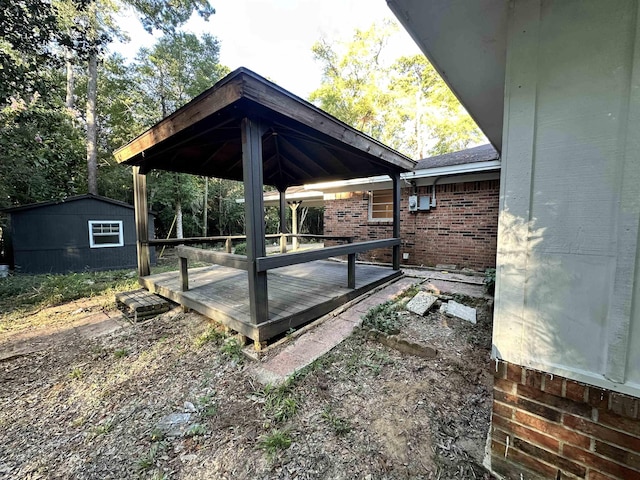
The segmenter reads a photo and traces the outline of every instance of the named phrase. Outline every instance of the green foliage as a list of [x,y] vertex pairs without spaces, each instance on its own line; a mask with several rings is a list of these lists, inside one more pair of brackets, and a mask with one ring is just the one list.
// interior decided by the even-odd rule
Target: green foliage
[[485,270],[484,284],[485,290],[489,294],[493,295],[495,291],[496,272],[496,268],[489,268]]
[[237,339],[233,338],[228,338],[222,345],[220,350],[223,355],[233,361],[241,364],[244,358],[242,351],[243,346],[241,344]]
[[84,175],[84,151],[82,133],[69,113],[61,108],[50,107],[36,94],[29,102],[22,100],[15,100],[0,110],[0,200],[0,208],[41,201],[60,199],[70,195],[87,191]]
[[387,21],[380,25],[374,25],[367,30],[357,30],[350,42],[331,44],[324,39],[314,45],[313,54],[323,67],[323,81],[320,87],[311,93],[310,100],[349,125],[414,158],[418,158],[462,149],[473,143],[482,141],[483,136],[469,116],[423,55],[390,59],[386,49],[389,39],[399,30],[395,22]]
[[287,382],[279,386],[267,385],[262,392],[265,399],[265,413],[269,420],[269,424],[271,421],[278,423],[285,421],[293,417],[297,411],[298,407],[298,403],[292,391],[292,383]]
[[246,255],[247,253],[247,247],[246,243],[242,242],[235,245],[234,252],[235,254],[240,255]]
[[114,352],[114,356],[116,359],[120,359],[128,356],[128,351],[124,348],[120,349],[116,349]]
[[270,433],[261,437],[258,444],[259,448],[266,452],[270,459],[273,459],[279,451],[289,448],[292,442],[289,432],[277,429],[273,429]]
[[82,378],[83,376],[83,372],[81,368],[79,367],[74,367],[69,374],[69,377],[74,380],[78,380]]
[[89,297],[109,291],[122,291],[135,288],[137,284],[137,277],[132,277],[129,270],[117,270],[115,271],[77,273],[62,275],[28,275],[20,274],[14,275],[0,281],[0,311],[7,314],[18,309],[22,310],[55,305],[85,297]]
[[330,407],[326,407],[322,414],[322,418],[327,421],[327,422],[332,429],[336,435],[341,436],[345,435],[351,431],[351,425],[349,421],[336,415]]
[[151,446],[148,452],[139,459],[137,463],[138,470],[142,471],[150,469],[155,463],[156,458],[162,446],[164,445],[160,442],[154,442]]
[[225,339],[226,335],[215,326],[209,326],[207,330],[200,335],[195,339],[194,344],[197,348],[201,348],[203,346],[208,343],[213,342],[217,344]]
[[363,317],[363,326],[371,329],[375,329],[387,334],[395,334],[398,330],[398,308],[397,304],[391,301],[388,301],[370,309]]
[[185,434],[186,438],[187,437],[201,436],[206,434],[206,428],[204,425],[200,424],[194,424],[189,428]]

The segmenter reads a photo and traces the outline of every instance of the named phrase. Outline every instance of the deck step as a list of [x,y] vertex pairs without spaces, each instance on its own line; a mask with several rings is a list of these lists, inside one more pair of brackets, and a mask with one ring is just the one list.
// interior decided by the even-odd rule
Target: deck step
[[131,320],[135,322],[152,317],[170,310],[171,306],[169,301],[158,295],[151,293],[145,289],[139,289],[133,291],[116,293],[115,297],[117,307]]

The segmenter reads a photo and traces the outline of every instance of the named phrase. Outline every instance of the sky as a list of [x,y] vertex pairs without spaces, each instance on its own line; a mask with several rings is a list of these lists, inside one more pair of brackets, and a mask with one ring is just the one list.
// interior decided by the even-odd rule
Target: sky
[[[300,97],[307,98],[311,92],[321,85],[321,65],[314,61],[311,46],[323,36],[331,42],[350,40],[356,28],[367,29],[375,22],[380,22],[386,18],[396,19],[384,0],[209,0],[217,12],[206,22],[194,16],[182,29],[196,34],[208,33],[217,37],[221,44],[220,55],[221,63],[232,70],[244,66],[269,79]],[[154,38],[145,32],[133,15],[122,18],[121,25],[132,39],[128,44],[113,44],[112,49],[132,59],[140,47],[153,45]],[[418,54],[419,49],[403,28],[398,32],[389,44],[389,51],[396,56]]]

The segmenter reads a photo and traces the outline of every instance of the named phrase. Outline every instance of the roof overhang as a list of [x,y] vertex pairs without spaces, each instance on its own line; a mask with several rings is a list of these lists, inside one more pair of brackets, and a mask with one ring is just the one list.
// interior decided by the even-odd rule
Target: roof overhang
[[502,140],[506,52],[507,16],[509,1],[502,0],[387,0],[387,4],[427,57],[496,149],[501,152]]
[[140,173],[146,173],[155,169],[243,181],[241,127],[243,119],[248,118],[260,124],[262,129],[263,173],[264,183],[282,190],[288,187],[312,182],[354,178],[375,175],[391,175],[413,169],[416,162],[356,130],[316,107],[247,69],[240,68],[114,153],[118,162],[140,167]]
[[[432,185],[436,179],[447,179],[438,184],[453,183],[463,181],[480,180],[498,178],[502,163],[498,159],[490,161],[440,167],[418,170],[401,174],[401,179],[408,183],[415,182],[416,186]],[[337,193],[370,190],[391,189],[391,182],[387,176],[375,176],[365,178],[305,185],[305,189],[327,193]]]

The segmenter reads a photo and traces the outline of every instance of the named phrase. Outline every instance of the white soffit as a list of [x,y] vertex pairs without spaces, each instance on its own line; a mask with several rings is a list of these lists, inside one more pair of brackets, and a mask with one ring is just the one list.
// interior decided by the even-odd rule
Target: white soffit
[[507,14],[509,3],[505,0],[387,0],[388,6],[415,41],[496,149],[501,152],[502,140],[506,52]]

